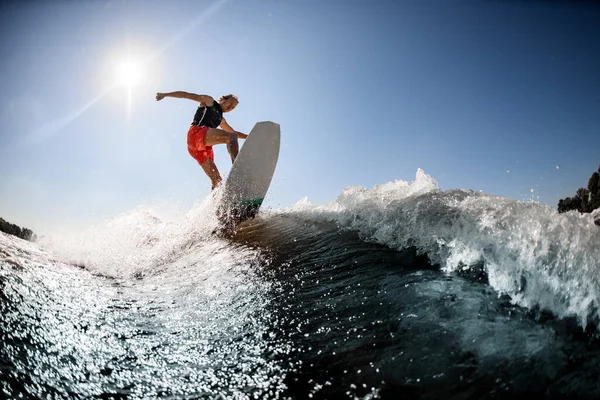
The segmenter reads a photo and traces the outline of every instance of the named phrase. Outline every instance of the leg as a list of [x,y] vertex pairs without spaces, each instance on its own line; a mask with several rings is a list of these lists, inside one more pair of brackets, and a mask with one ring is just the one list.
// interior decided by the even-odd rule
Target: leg
[[214,190],[219,184],[222,180],[222,179],[218,170],[213,160],[209,158],[208,158],[201,166],[210,179],[212,183],[212,185],[211,189]]
[[235,133],[229,132],[219,129],[213,128],[209,128],[206,133],[204,137],[204,146],[212,146],[218,144],[226,144],[229,153],[233,164],[234,162],[239,150],[239,146],[237,136]]

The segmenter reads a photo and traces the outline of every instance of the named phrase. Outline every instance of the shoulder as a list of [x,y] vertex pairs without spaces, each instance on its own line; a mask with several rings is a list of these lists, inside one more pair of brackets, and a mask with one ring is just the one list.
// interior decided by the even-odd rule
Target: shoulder
[[199,103],[201,107],[211,107],[215,104],[217,104],[212,96],[206,95],[202,95],[200,100]]

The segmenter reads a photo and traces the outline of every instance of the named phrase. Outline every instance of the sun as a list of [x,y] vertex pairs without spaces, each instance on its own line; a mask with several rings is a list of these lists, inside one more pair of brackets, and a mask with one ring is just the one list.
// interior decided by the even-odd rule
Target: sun
[[141,83],[144,77],[144,72],[141,64],[132,59],[126,59],[117,64],[116,71],[116,76],[117,84],[131,88]]

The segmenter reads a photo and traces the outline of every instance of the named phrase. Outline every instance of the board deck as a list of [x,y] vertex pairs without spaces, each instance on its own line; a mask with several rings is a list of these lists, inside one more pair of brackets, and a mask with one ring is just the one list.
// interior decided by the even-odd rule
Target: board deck
[[222,225],[235,225],[250,218],[254,218],[261,206],[268,190],[277,164],[280,147],[280,125],[269,121],[257,122],[243,144],[225,182],[222,195],[218,209],[218,217]]

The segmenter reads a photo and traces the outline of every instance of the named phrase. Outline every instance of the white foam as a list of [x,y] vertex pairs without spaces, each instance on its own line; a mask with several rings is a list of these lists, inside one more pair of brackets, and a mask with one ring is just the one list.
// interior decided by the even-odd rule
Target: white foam
[[113,277],[125,277],[148,274],[155,268],[181,256],[182,249],[204,238],[208,239],[210,234],[217,224],[214,210],[217,196],[209,196],[195,206],[185,215],[173,221],[161,221],[150,208],[142,207],[108,221],[100,226],[93,226],[81,232],[70,232],[40,239],[40,245],[50,250],[63,261],[84,266],[89,270]]
[[[334,202],[324,205],[313,205],[306,197],[293,206],[272,213],[300,215],[304,218],[333,221],[343,229],[355,230],[366,240],[376,242],[398,250],[413,246],[449,274],[483,264],[491,286],[500,294],[507,294],[515,303],[528,308],[541,307],[560,317],[575,316],[584,327],[590,321],[599,323],[600,228],[595,225],[591,215],[574,212],[559,214],[552,208],[467,190],[442,190],[435,180],[419,169],[413,182],[399,180],[374,186],[370,189],[354,186],[346,188]],[[66,235],[43,239],[42,245],[51,250],[63,260],[85,265],[88,269],[107,275],[121,277],[151,274],[184,255],[191,246],[206,246],[205,251],[212,254],[210,233],[216,226],[215,208],[219,193],[217,192],[192,208],[186,215],[171,222],[160,221],[150,209],[140,208],[104,224],[73,235]],[[233,258],[233,249],[228,253]]]
[[301,214],[305,217],[332,220],[344,228],[358,231],[366,240],[377,242],[395,249],[403,249],[414,245],[420,253],[426,253],[431,261],[449,273],[483,263],[491,286],[500,294],[508,294],[514,302],[526,307],[540,307],[551,311],[559,317],[575,316],[584,327],[589,321],[600,322],[598,308],[600,289],[598,277],[600,273],[600,229],[595,226],[591,214],[581,215],[575,212],[560,214],[552,208],[467,190],[441,190],[435,180],[419,169],[413,182],[397,181],[375,186],[371,189],[353,186],[344,190],[335,202],[325,206],[312,206],[307,198],[281,212]]

